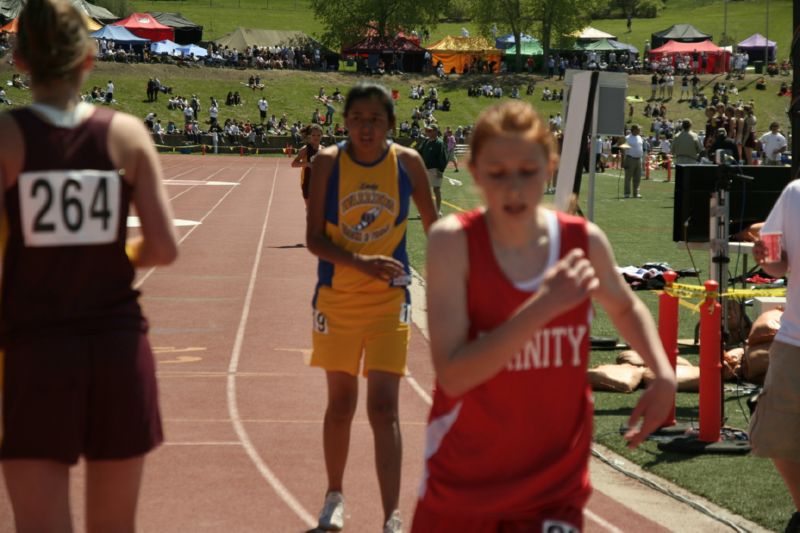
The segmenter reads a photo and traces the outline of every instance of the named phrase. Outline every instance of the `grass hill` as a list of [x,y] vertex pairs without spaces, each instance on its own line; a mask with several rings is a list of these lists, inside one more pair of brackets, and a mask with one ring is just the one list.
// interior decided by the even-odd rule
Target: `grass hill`
[[[273,29],[298,30],[314,35],[321,32],[321,25],[314,17],[310,9],[308,0],[130,0],[129,5],[135,11],[155,11],[180,12],[194,22],[204,26],[204,38],[211,40],[218,38],[238,26]],[[662,30],[674,24],[690,22],[702,31],[712,35],[714,42],[719,43],[724,29],[724,4],[722,0],[669,0],[660,16],[653,19],[633,19],[632,33],[627,33],[625,19],[591,21],[592,26],[617,35],[620,40],[641,48],[653,32]],[[743,0],[727,2],[727,34],[733,42],[739,42],[754,33],[767,34],[767,5],[769,5],[769,26],[768,37],[778,43],[778,57],[788,57],[792,33],[792,0]],[[431,30],[431,41],[435,41],[449,34],[459,34],[462,27],[466,27],[473,35],[479,33],[475,24],[467,23],[442,23]]]

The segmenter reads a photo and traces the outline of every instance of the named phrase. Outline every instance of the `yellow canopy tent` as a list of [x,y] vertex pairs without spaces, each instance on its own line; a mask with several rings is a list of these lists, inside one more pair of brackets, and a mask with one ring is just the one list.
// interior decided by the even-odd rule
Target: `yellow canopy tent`
[[502,51],[496,48],[486,39],[482,37],[468,37],[446,36],[441,40],[428,47],[434,65],[441,61],[447,74],[454,70],[461,74],[466,66],[471,66],[477,60],[483,61],[488,65],[493,63],[493,72],[499,69]]

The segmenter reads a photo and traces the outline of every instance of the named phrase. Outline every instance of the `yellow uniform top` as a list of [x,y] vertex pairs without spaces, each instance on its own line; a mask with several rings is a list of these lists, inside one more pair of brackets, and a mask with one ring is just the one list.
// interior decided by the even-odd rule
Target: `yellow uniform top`
[[[390,143],[382,156],[372,163],[359,162],[352,158],[346,149],[346,141],[338,144],[339,152],[328,182],[325,204],[325,233],[334,244],[348,251],[368,255],[383,255],[392,257],[402,262],[408,275],[409,269],[406,248],[406,228],[412,187],[408,174],[398,161],[396,146]],[[355,269],[320,260],[318,268],[318,287],[326,286],[338,291],[353,293],[372,293],[386,290],[390,286],[403,286],[408,284],[408,276],[390,283],[364,274]]]

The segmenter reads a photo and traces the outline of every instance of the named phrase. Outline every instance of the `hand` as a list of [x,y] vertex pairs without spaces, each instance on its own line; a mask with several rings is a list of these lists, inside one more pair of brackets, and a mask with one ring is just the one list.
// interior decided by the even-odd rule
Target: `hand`
[[752,251],[753,256],[757,264],[762,265],[766,263],[766,259],[767,251],[765,243],[761,240],[757,240],[754,244]]
[[592,265],[581,249],[573,249],[563,258],[550,269],[546,273],[541,289],[544,293],[544,297],[549,299],[550,308],[554,310],[554,315],[570,309],[589,296],[591,292],[598,288],[599,281]]
[[[628,420],[628,429],[623,438],[628,441],[628,448],[635,448],[664,423],[675,400],[676,382],[674,374],[655,379],[641,396]],[[638,425],[641,418],[642,424]]]
[[396,277],[404,275],[405,271],[402,263],[396,259],[387,256],[377,255],[366,255],[356,254],[354,267],[361,272],[370,276],[387,281],[387,282]]

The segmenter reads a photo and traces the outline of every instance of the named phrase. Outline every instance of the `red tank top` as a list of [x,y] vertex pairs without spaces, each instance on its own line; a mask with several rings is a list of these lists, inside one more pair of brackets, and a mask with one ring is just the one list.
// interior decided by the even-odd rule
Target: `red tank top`
[[[544,509],[556,505],[583,507],[590,493],[588,462],[592,433],[593,402],[586,374],[589,349],[590,303],[589,298],[536,331],[500,373],[459,397],[449,397],[436,385],[426,438],[426,467],[419,495],[427,505],[443,513],[515,519],[533,516]],[[504,274],[495,259],[483,213],[476,210],[458,215],[467,235],[469,262],[467,288],[470,341],[502,324],[532,293],[518,289]],[[558,228],[550,237],[558,242],[558,258],[577,247],[589,252],[585,220],[554,212]]]
[[4,253],[2,295],[0,303],[0,333],[6,338],[37,334],[78,334],[102,330],[142,328],[144,323],[137,300],[139,293],[131,288],[134,270],[125,253],[128,213],[133,187],[123,179],[110,160],[107,147],[108,130],[114,111],[98,107],[89,118],[75,128],[61,128],[44,121],[29,109],[21,108],[10,111],[22,133],[25,149],[24,164],[16,184],[4,192],[9,234]]

